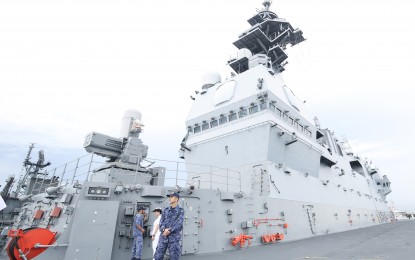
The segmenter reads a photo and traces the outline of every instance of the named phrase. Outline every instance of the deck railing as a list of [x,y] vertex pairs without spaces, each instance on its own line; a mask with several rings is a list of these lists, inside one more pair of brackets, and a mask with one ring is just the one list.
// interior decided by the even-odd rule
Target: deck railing
[[[142,167],[165,167],[164,186],[179,186],[183,188],[192,185],[197,188],[201,187],[206,188],[230,191],[241,191],[241,176],[240,172],[235,170],[199,164],[187,164],[183,162],[147,158],[140,163]],[[38,174],[36,178],[32,193],[36,194],[45,191],[46,188],[53,186],[81,184],[89,179],[95,169],[106,164],[104,159],[93,154],[88,154],[83,156],[52,169],[46,170],[44,174]],[[134,175],[138,176],[143,174],[137,166],[135,171],[131,171],[130,175]],[[155,180],[162,177],[153,177]],[[189,171],[187,167],[194,169]]]

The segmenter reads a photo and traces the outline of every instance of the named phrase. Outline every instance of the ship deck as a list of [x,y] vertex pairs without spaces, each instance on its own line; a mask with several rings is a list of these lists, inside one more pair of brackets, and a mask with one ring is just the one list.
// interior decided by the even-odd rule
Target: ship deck
[[189,255],[181,257],[184,260],[203,260],[212,259],[219,260],[278,259],[284,260],[313,259],[348,260],[352,259],[367,260],[388,260],[415,259],[415,242],[412,240],[415,233],[415,221],[404,220],[350,231],[314,237],[306,239],[288,242],[283,242],[270,245],[245,248],[236,251],[202,255]]

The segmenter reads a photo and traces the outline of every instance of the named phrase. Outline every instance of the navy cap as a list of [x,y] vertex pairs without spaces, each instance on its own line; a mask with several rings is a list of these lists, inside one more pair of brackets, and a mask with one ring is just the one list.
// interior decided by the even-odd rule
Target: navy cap
[[169,197],[173,196],[179,198],[180,198],[180,197],[179,193],[175,192],[171,192],[173,193],[167,195],[167,197]]
[[138,206],[137,209],[137,211],[141,210],[145,210],[147,208],[144,206]]
[[156,212],[156,211],[160,213],[162,213],[162,209],[160,208],[156,208],[151,212]]

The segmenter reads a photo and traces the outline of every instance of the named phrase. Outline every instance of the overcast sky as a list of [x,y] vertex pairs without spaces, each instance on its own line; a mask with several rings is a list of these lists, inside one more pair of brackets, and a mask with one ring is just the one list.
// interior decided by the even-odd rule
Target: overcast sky
[[[0,1],[0,182],[11,174],[19,174],[29,143],[36,142],[36,148],[45,150],[46,157],[55,166],[85,154],[82,145],[86,134],[95,131],[118,137],[121,118],[124,110],[133,108],[142,111],[146,131],[140,137],[149,146],[150,158],[177,160],[179,144],[185,133],[185,120],[192,101],[188,96],[201,87],[200,79],[204,72],[215,70],[225,73],[226,61],[238,51],[232,44],[240,33],[249,28],[247,21],[261,5],[262,0],[157,1]],[[307,102],[310,114],[318,117],[323,128],[330,128],[339,137],[346,135],[355,153],[372,160],[391,179],[393,192],[387,197],[398,209],[415,210],[415,176],[412,168],[415,124],[413,118],[415,107],[415,95],[413,90],[415,70],[415,37],[412,32],[415,25],[412,4],[408,1],[364,0],[333,1],[325,0],[280,0],[274,2],[271,9],[303,31],[307,41],[289,51],[289,63],[284,74],[287,85],[299,96]]]

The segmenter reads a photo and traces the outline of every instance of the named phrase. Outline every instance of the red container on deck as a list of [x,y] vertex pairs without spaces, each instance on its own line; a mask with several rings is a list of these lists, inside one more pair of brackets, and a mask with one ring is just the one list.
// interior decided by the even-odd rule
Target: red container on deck
[[51,211],[50,216],[53,217],[58,218],[60,216],[62,209],[61,207],[56,207]]
[[44,211],[39,209],[40,210],[36,210],[34,215],[34,219],[41,219],[44,213]]

